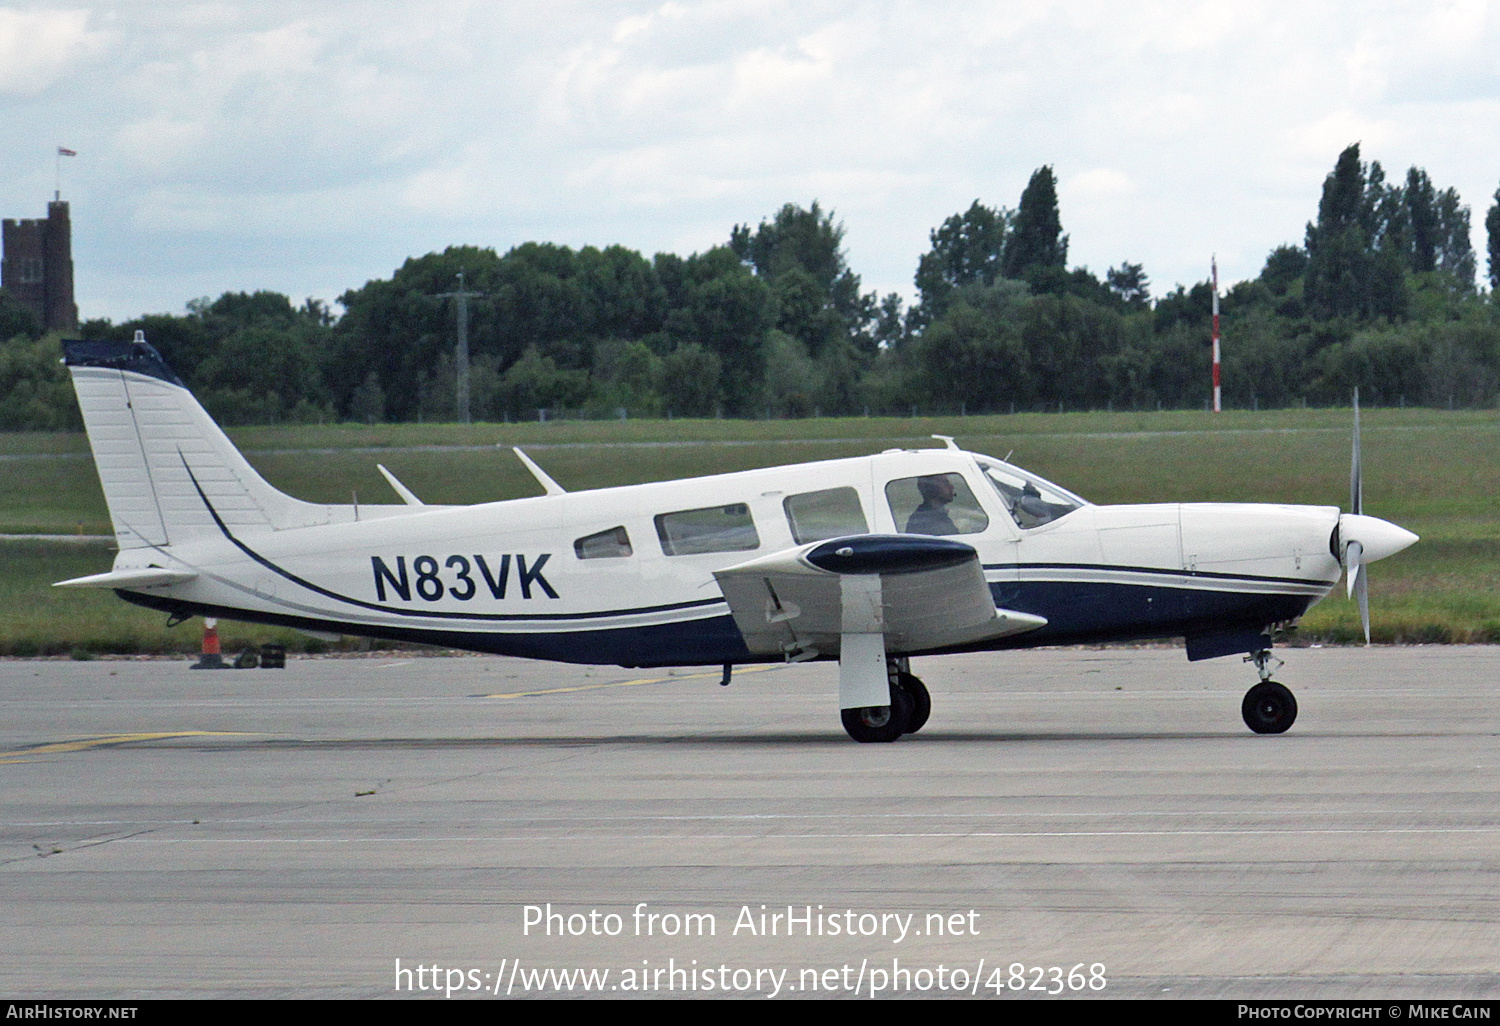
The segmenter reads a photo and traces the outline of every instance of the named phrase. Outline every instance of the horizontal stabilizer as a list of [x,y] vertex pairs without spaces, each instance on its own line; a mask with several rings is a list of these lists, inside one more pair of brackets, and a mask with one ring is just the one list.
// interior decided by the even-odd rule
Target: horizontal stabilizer
[[184,583],[198,577],[197,572],[153,567],[134,569],[119,570],[58,582],[52,586],[61,587],[123,589],[152,587]]
[[996,608],[974,548],[949,539],[912,535],[861,535],[813,543],[762,557],[714,573],[751,652],[792,656],[805,653],[837,654],[844,634],[881,633],[890,652],[913,652],[1009,636],[1045,626],[1045,617]]

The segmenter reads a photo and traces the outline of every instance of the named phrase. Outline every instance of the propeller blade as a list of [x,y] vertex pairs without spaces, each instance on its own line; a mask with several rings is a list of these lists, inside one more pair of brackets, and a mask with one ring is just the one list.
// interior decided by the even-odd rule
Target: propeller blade
[[1352,540],[1346,544],[1343,562],[1346,574],[1347,596],[1353,598],[1357,580],[1362,579],[1361,575],[1365,565],[1362,561],[1363,548],[1360,542]]
[[1368,586],[1367,569],[1365,564],[1360,564],[1355,572],[1353,589],[1357,598],[1366,646],[1371,643],[1370,622],[1368,599]]
[[1356,385],[1353,395],[1354,422],[1351,463],[1350,486],[1351,490],[1350,512],[1357,515],[1362,514],[1362,483],[1359,406],[1358,389]]

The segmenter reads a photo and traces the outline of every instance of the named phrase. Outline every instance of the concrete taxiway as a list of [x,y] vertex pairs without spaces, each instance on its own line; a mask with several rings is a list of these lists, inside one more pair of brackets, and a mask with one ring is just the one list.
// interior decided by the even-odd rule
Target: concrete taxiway
[[197,671],[172,661],[0,661],[0,994],[14,998],[557,995],[598,987],[604,996],[1041,995],[1273,998],[1497,998],[1500,990],[1500,649],[1480,647],[1286,650],[1279,678],[1298,694],[1300,719],[1285,736],[1253,736],[1240,722],[1239,703],[1255,672],[1235,658],[1189,665],[1179,649],[1071,650],[918,659],[913,666],[934,695],[925,730],[891,745],[856,745],[839,728],[833,664],[742,670],[722,689],[717,670],[629,671],[478,657],[291,659],[285,670]]

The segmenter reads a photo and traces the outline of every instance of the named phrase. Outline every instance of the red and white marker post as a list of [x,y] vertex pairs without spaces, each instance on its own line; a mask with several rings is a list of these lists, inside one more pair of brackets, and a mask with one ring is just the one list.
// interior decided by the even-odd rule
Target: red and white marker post
[[1221,383],[1219,301],[1216,259],[1215,254],[1211,260],[1212,282],[1212,365],[1213,411],[1217,413],[1221,412]]

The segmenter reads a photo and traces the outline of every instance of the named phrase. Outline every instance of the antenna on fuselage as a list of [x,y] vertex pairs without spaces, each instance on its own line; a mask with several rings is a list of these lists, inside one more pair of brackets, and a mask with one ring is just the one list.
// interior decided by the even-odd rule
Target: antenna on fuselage
[[377,468],[387,481],[403,500],[408,505],[421,507],[425,505],[414,493],[401,482],[382,464],[377,463]]
[[543,488],[546,494],[551,495],[567,494],[565,490],[533,461],[519,447],[512,447],[514,452]]
[[943,441],[949,450],[962,451],[955,441],[954,437],[940,434],[934,434],[929,437]]

